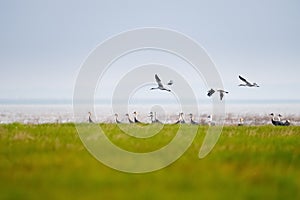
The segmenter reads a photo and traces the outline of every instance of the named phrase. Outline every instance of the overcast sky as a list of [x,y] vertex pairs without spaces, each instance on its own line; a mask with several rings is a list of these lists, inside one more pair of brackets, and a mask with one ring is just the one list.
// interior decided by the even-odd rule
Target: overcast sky
[[[216,66],[222,78],[225,89],[230,91],[229,99],[289,99],[296,100],[300,99],[300,2],[296,0],[257,0],[241,1],[237,0],[203,1],[196,0],[192,1],[158,0],[145,1],[141,0],[131,1],[122,0],[92,1],[28,1],[12,1],[0,1],[0,99],[28,99],[32,98],[51,99],[71,99],[76,78],[81,65],[93,49],[102,42],[111,36],[127,30],[143,27],[161,27],[175,30],[187,35],[195,40],[204,47]],[[239,81],[237,77],[240,74],[258,83],[262,86],[256,89],[237,88]],[[203,97],[204,99],[207,88],[203,88]]]

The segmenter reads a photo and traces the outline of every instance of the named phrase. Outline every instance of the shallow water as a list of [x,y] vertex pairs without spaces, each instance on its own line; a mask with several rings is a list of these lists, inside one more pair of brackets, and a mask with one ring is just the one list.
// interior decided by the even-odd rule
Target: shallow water
[[[73,116],[73,106],[70,104],[0,104],[0,123],[4,124],[16,122],[27,124],[30,123],[36,124],[45,123],[56,123],[79,122],[87,122],[88,114],[81,116]],[[282,103],[281,104],[277,103],[266,104],[258,103],[249,104],[237,103],[227,103],[225,105],[226,115],[225,124],[237,124],[240,118],[243,118],[245,124],[254,124],[258,125],[263,124],[270,124],[270,113],[280,114],[283,115],[283,119],[290,119],[294,125],[300,125],[300,104],[294,103],[290,104]],[[132,120],[134,116],[132,112],[137,111],[137,117],[140,121],[150,123],[151,121],[149,115],[149,111],[157,112],[157,118],[165,123],[174,123],[178,118],[178,113],[182,111],[181,107],[177,105],[154,106],[145,104],[141,105],[130,105],[119,112],[119,110],[109,105],[104,104],[102,105],[95,105],[94,110],[92,113],[92,119],[96,122],[111,123],[115,122],[115,118],[114,113],[117,112],[119,116],[118,119],[126,124],[129,121],[125,115],[127,112]],[[198,114],[192,107],[185,110],[184,118],[188,123],[190,120],[189,113],[194,113],[193,120],[199,122],[206,123],[210,120],[206,117],[212,114],[212,104],[203,104],[198,106]]]

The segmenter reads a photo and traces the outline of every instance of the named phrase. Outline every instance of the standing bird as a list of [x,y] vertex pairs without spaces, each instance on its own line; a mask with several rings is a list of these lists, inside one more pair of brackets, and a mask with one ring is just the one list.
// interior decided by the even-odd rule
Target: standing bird
[[[275,115],[272,113],[270,114],[272,117],[271,121],[274,126],[289,126],[290,124],[290,120],[286,120],[285,122],[281,121],[280,118],[277,119],[279,120],[275,120]],[[280,116],[278,117],[282,117],[281,116],[279,113]]]
[[208,120],[208,125],[211,126],[215,126],[216,124],[213,120],[212,115],[209,115],[207,116]]
[[119,124],[122,122],[118,120],[118,114],[116,112],[115,117],[115,121],[118,125]]
[[284,126],[289,126],[290,124],[290,120],[287,120],[284,122]]
[[181,124],[185,124],[186,123],[183,116],[183,115],[182,111],[179,115],[180,117],[180,122]]
[[252,87],[258,87],[260,86],[256,83],[251,83],[241,76],[239,74],[239,79],[243,81],[244,83],[243,84],[239,84],[239,86]]
[[289,126],[290,124],[290,120],[285,120],[285,121],[284,123],[281,119],[282,115],[280,114],[278,114],[277,120],[274,119],[275,117],[273,113],[269,114],[273,117],[272,121],[273,120],[272,122],[274,125],[273,121],[276,120],[274,121],[279,122],[281,123],[277,123],[281,126]]
[[183,112],[179,113],[178,118],[179,116],[178,120],[173,124],[185,124],[185,121],[183,117],[183,113],[181,113]]
[[125,114],[125,115],[127,118],[130,124],[133,123],[135,122],[131,120],[129,116],[129,114]]
[[282,121],[281,120],[282,115],[280,114],[278,114],[278,121]]
[[159,121],[156,117],[156,112],[153,113],[155,114],[153,114],[152,110],[149,114],[149,116],[151,119],[151,123],[163,123]]
[[190,123],[195,125],[199,124],[197,122],[193,120],[193,114],[191,113],[189,114],[190,118]]
[[275,120],[275,115],[272,113],[270,114],[272,117],[271,121],[274,126],[283,126],[284,125],[283,122],[279,121],[280,120]]
[[89,115],[88,120],[89,123],[94,123],[92,119],[91,118],[91,112],[88,112]]
[[244,124],[244,120],[245,119],[241,118],[239,120],[238,126],[243,126]]
[[[226,91],[221,89],[220,89],[216,90],[216,91],[220,93],[219,96],[220,94],[220,100],[222,100],[224,96],[224,93],[228,94],[229,92]],[[214,89],[210,89],[207,94],[210,98],[215,92],[215,91]]]
[[137,118],[137,112],[135,111],[133,112],[134,116],[134,123],[141,123]]
[[154,118],[153,113],[154,112],[150,112],[148,117],[150,117],[151,123],[154,123],[153,116]]
[[[155,79],[158,85],[158,87],[149,89],[151,90],[158,89],[163,90],[167,90],[165,91],[171,92],[171,90],[164,87],[160,79],[156,73],[155,75]],[[173,81],[171,80],[166,84],[168,85],[172,85],[173,83]]]

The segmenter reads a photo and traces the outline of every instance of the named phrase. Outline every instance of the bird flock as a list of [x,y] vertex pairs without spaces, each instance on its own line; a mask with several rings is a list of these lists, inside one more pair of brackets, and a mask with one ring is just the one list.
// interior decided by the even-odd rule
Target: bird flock
[[[135,123],[140,124],[148,124],[145,122],[141,122],[137,117],[137,113],[136,111],[132,113],[133,119],[129,117],[131,116],[127,113],[125,115],[126,120],[124,121],[119,120],[119,116],[116,112],[116,114],[114,114],[115,118],[115,123],[119,124],[123,123],[127,123],[131,124]],[[188,121],[185,120],[183,112],[180,112],[176,121],[172,122],[172,124],[190,124],[199,125],[200,123],[195,121],[192,113],[188,113],[189,119]],[[158,124],[163,124],[163,122],[158,119],[157,120],[157,116],[156,112],[152,112],[152,111],[146,116],[150,118],[150,123],[153,124],[157,123]],[[209,125],[214,125],[216,124],[212,121],[212,117],[213,116],[209,115],[207,117],[208,122],[206,123]],[[89,118],[89,122],[91,123],[95,123],[91,120],[90,119],[90,115]]]
[[[171,89],[168,87],[173,85],[173,81],[171,80],[166,84],[164,85],[161,80],[157,74],[155,74],[155,80],[157,84],[157,87],[153,87],[149,89],[152,90],[160,90],[164,91],[171,92]],[[270,116],[272,117],[271,121],[274,126],[289,126],[290,124],[290,120],[281,121],[281,117],[283,117],[279,114],[276,119],[274,113],[271,113]],[[229,92],[223,89],[218,89],[212,88],[208,90],[207,95],[209,97],[213,96],[215,93],[219,93],[219,98],[221,102],[224,98],[225,94],[228,94]],[[248,81],[248,80],[243,77],[239,75],[238,77],[243,82],[238,85],[240,87],[260,87],[257,83]],[[133,112],[133,121],[130,117],[128,113],[126,114],[125,115],[128,121],[128,123],[143,123],[137,119],[137,112]],[[150,112],[148,117],[150,117],[151,123],[162,123],[161,121],[157,119],[156,114],[156,112]],[[175,124],[185,124],[186,122],[183,116],[184,115],[181,111],[178,116],[178,120],[173,123]],[[189,115],[189,124],[191,124],[198,125],[199,123],[195,121],[194,121],[192,112]],[[211,125],[215,125],[215,121],[214,123],[210,114],[208,117],[208,124]],[[118,118],[118,114],[115,114],[115,122],[118,124],[122,123]],[[87,112],[89,113],[88,122],[93,124],[93,120],[91,118],[91,112]],[[240,120],[238,124],[238,126],[242,126],[243,124],[243,120],[241,117]]]

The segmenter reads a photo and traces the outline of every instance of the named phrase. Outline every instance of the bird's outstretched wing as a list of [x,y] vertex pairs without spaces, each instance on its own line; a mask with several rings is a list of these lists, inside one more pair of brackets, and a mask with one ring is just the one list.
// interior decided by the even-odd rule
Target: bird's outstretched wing
[[246,79],[239,75],[239,79],[246,83],[246,84],[250,84]]
[[173,81],[171,80],[166,84],[168,85],[172,85],[173,83]]
[[207,94],[209,97],[213,95],[212,94],[216,93],[215,92],[215,90],[211,89],[210,89]]
[[163,86],[160,79],[156,73],[155,75],[155,79],[157,83],[159,86],[159,87],[163,87]]

